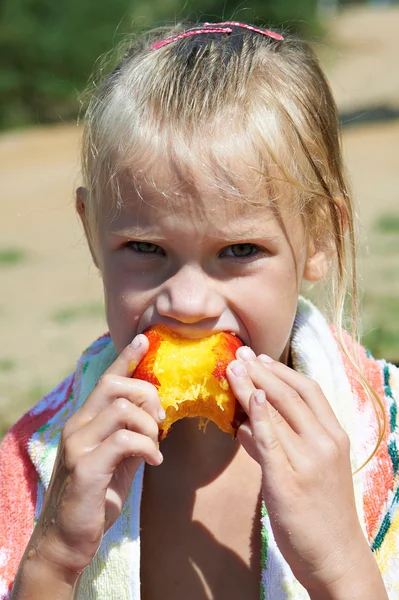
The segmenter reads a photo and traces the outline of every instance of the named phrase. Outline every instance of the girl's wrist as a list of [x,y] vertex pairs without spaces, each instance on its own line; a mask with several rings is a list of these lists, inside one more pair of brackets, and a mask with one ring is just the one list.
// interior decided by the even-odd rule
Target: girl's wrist
[[383,580],[374,556],[365,541],[366,547],[360,550],[359,558],[351,557],[349,553],[346,558],[346,562],[347,566],[340,576],[333,578],[321,578],[316,582],[317,578],[315,578],[315,586],[312,585],[307,588],[311,600],[389,600]]
[[11,600],[49,600],[55,598],[62,600],[72,600],[80,582],[81,573],[73,571],[56,564],[49,561],[34,550],[28,550],[25,555],[21,563],[14,585]]

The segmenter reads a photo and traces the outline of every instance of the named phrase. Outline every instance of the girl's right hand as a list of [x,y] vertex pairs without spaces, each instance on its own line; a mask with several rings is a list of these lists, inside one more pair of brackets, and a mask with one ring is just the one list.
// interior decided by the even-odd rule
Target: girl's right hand
[[28,549],[28,556],[40,558],[53,565],[55,569],[79,574],[92,560],[100,544],[103,535],[112,525],[120,514],[136,472],[143,460],[154,466],[160,465],[163,459],[158,447],[158,426],[164,416],[156,388],[150,383],[132,378],[133,371],[148,350],[148,340],[142,333],[134,339],[131,345],[127,346],[100,379],[91,394],[66,424],[62,432],[52,476],[44,506]]

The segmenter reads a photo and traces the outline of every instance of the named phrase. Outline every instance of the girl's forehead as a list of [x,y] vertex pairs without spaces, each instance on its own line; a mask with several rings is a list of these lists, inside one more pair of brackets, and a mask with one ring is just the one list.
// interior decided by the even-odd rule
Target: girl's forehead
[[196,174],[182,174],[160,165],[146,173],[137,173],[133,171],[124,175],[118,186],[119,190],[118,212],[146,215],[165,214],[186,215],[196,220],[205,221],[210,221],[230,215],[236,218],[243,218],[258,214],[272,214],[272,200],[268,195],[267,190],[261,190],[256,176],[252,176],[248,174],[246,178],[240,176],[227,178],[223,181],[202,174],[200,169]]
[[277,133],[277,126],[272,126],[274,121],[271,117],[267,120],[270,135],[266,146],[252,130],[249,122],[244,126],[236,114],[236,120],[216,119],[199,125],[191,131],[179,129],[165,123],[154,132],[149,125],[141,127],[131,135],[126,134],[126,139],[104,154],[103,160],[97,163],[104,165],[98,181],[105,182],[97,194],[99,202],[111,200],[113,206],[122,207],[143,200],[161,208],[177,210],[180,205],[194,214],[218,210],[223,201],[236,212],[248,210],[248,206],[281,205],[282,200],[295,197],[292,185],[285,183],[280,160],[283,154],[287,164],[287,143]]
[[283,195],[277,198],[271,195],[266,186],[260,185],[259,175],[243,167],[241,174],[237,168],[237,177],[219,185],[210,178],[201,177],[201,170],[193,176],[183,178],[181,173],[173,173],[170,168],[162,164],[144,173],[126,172],[119,182],[118,187],[120,196],[117,210],[103,221],[103,227],[109,231],[125,231],[130,233],[147,231],[155,235],[155,228],[162,232],[171,231],[179,232],[183,235],[187,230],[204,237],[224,238],[230,240],[268,236],[274,237],[291,228],[292,220],[286,209]]
[[138,168],[132,167],[126,170],[117,178],[118,206],[133,206],[143,202],[148,203],[160,209],[189,210],[196,214],[206,213],[208,214],[231,209],[237,214],[269,208],[273,205],[280,204],[283,197],[288,198],[287,189],[283,189],[281,183],[271,183],[271,179],[267,177],[259,166],[244,159],[229,160],[222,164],[213,164],[210,159],[200,158],[195,165],[174,162],[167,157],[161,157],[151,164]]

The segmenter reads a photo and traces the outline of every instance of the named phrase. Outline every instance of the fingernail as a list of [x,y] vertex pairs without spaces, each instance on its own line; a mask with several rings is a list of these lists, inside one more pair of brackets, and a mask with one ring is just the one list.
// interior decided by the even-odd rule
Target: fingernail
[[258,357],[261,362],[265,363],[265,364],[273,362],[273,359],[267,355],[263,354],[262,354]]
[[139,334],[135,336],[130,345],[133,349],[138,349],[142,344],[142,334]]
[[158,455],[159,463],[161,464],[163,461],[163,456],[161,452],[159,450]]
[[256,356],[252,349],[247,346],[242,346],[244,347],[240,347],[237,351],[237,356],[241,359],[245,361],[250,361],[256,359]]
[[236,376],[241,377],[247,375],[246,369],[244,365],[241,361],[237,360],[238,361],[233,361],[230,365],[230,369],[232,373]]
[[265,403],[266,399],[265,392],[262,390],[255,390],[253,393],[253,397],[257,405],[262,405]]
[[165,410],[163,408],[159,408],[161,409],[158,409],[158,416],[160,420],[161,421],[165,420],[166,416]]

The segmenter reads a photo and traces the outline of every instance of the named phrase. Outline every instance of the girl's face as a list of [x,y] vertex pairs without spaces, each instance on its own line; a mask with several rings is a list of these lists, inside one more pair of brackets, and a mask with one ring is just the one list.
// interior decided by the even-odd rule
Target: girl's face
[[[107,318],[111,336],[117,351],[121,351],[136,335],[152,325],[163,323],[182,336],[197,338],[222,330],[234,332],[258,354],[263,353],[286,363],[290,337],[302,278],[317,280],[325,274],[327,262],[323,253],[315,251],[312,242],[307,242],[301,217],[290,212],[283,202],[279,202],[279,215],[266,203],[257,205],[234,199],[222,199],[215,193],[204,192],[193,199],[176,193],[172,201],[165,199],[162,190],[172,197],[170,182],[159,174],[155,187],[141,187],[139,195],[127,181],[122,189],[124,205],[116,216],[102,215],[99,226],[100,239],[97,257],[103,279]],[[84,211],[78,196],[78,209],[84,221]]]

